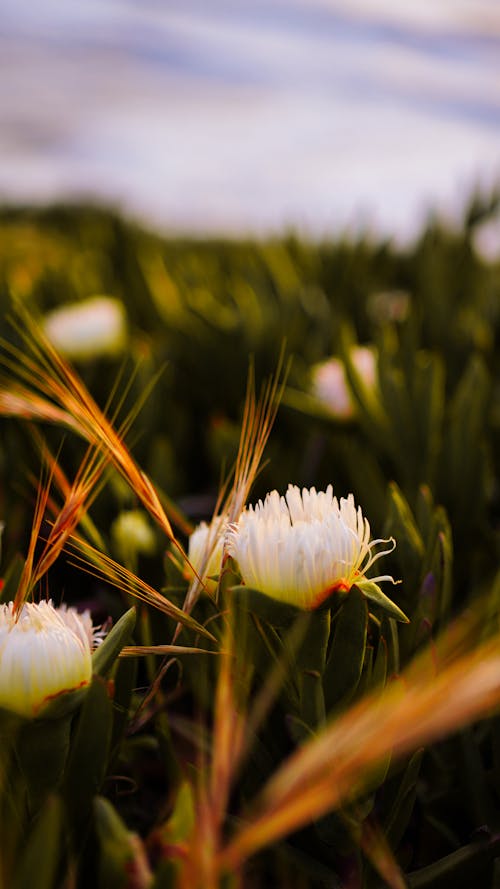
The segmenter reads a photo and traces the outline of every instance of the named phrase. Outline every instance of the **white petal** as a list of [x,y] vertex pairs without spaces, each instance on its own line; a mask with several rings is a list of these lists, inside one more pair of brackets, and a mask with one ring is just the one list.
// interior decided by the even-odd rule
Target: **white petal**
[[52,697],[88,684],[91,678],[91,645],[89,637],[87,617],[80,617],[74,609],[55,609],[51,602],[29,603],[24,604],[19,615],[14,615],[13,602],[0,606],[0,707],[27,717],[36,715],[46,702]]
[[374,546],[383,541],[370,541],[370,527],[360,507],[356,507],[353,495],[337,500],[330,484],[325,492],[317,492],[315,488],[300,490],[297,486],[289,485],[285,497],[280,497],[277,491],[272,491],[254,507],[250,506],[242,514],[238,523],[232,526],[227,536],[227,549],[238,563],[242,578],[245,583],[277,599],[308,608],[316,607],[322,598],[337,586],[347,590],[364,576],[364,572],[381,556],[390,550],[374,553]]

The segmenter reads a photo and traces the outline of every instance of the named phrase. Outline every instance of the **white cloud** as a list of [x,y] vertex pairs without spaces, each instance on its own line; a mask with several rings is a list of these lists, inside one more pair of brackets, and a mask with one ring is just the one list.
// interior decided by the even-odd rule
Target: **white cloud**
[[[390,0],[344,2],[275,0],[266,4],[173,2],[167,7],[118,2],[61,5],[45,0],[24,20],[12,2],[8,2],[10,37],[0,45],[0,77],[11,87],[0,95],[0,195],[27,200],[86,194],[113,200],[163,225],[191,230],[264,231],[292,224],[323,234],[327,229],[370,223],[387,233],[409,238],[432,205],[456,210],[476,181],[493,182],[500,172],[500,100],[494,87],[500,75],[500,44],[494,44],[495,27],[477,51],[478,27],[468,31],[469,3],[445,1],[437,14],[428,0],[414,12],[412,3],[399,13]],[[494,6],[479,0],[482,9],[494,19]]]

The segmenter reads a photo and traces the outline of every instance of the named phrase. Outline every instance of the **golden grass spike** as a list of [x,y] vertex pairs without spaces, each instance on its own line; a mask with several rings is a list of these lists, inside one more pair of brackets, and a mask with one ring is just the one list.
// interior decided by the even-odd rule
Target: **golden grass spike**
[[373,819],[369,818],[363,822],[360,844],[365,855],[382,878],[388,889],[407,889],[407,883],[383,832],[378,824]]
[[[102,464],[106,462],[102,455],[89,448],[72,486],[68,482],[54,457],[46,449],[44,463],[48,463],[50,471],[49,480],[45,486],[39,485],[28,554],[14,602],[17,611],[23,603],[60,555],[68,539],[78,525],[85,517],[86,510],[100,491],[99,480],[102,470]],[[54,518],[36,565],[34,561],[35,547],[40,538],[40,532],[42,521],[48,509]],[[62,507],[58,508],[50,492],[54,479],[62,484],[64,499]]]
[[34,566],[35,550],[39,537],[40,531],[48,500],[51,483],[50,476],[45,484],[39,484],[28,548],[28,551],[19,583],[14,600],[14,608],[17,613],[32,591],[36,582],[34,579],[35,570]]
[[[206,549],[203,562],[199,568],[198,574],[195,574],[189,585],[183,605],[184,610],[188,612],[192,610],[204,587],[202,578],[205,576],[207,566],[220,538],[218,534],[214,534],[210,536],[210,544]],[[224,499],[226,495],[229,479],[227,479],[221,483],[211,521],[214,522],[217,518],[225,516],[224,507]],[[177,561],[173,558],[174,564]],[[193,530],[192,528],[189,533]]]
[[100,492],[103,483],[101,478],[103,466],[107,462],[105,457],[90,447],[79,469],[73,485],[67,490],[62,508],[58,511],[52,524],[45,544],[33,574],[33,582],[37,583],[43,577],[59,556],[89,507]]
[[24,419],[42,421],[63,425],[82,435],[81,427],[69,413],[59,408],[46,399],[17,384],[13,386],[0,377],[0,414],[4,416],[17,417]]
[[235,689],[234,674],[236,662],[234,654],[235,639],[229,613],[225,626],[224,641],[223,646],[224,652],[221,656],[215,696],[212,755],[209,792],[211,801],[211,809],[214,822],[214,828],[218,833],[223,821],[235,773],[235,769],[240,760],[241,751],[245,735],[246,714],[238,706]]
[[156,608],[174,619],[186,627],[200,634],[214,642],[217,641],[213,635],[181,609],[128,569],[121,565],[77,535],[72,535],[68,547],[72,554],[73,564],[84,569],[90,574],[106,581],[117,588]]
[[[258,401],[256,397],[254,367],[250,364],[239,444],[234,470],[220,487],[212,521],[219,517],[229,522],[237,521],[246,502],[256,477],[261,467],[262,456],[277,413],[286,381],[288,367],[282,374],[284,361],[284,344],[279,357],[275,374],[265,383]],[[183,607],[190,612],[203,588],[202,579],[198,577],[190,583]],[[211,548],[207,551],[205,561],[207,565],[219,538],[215,534],[211,542]],[[229,486],[231,476],[234,482]],[[204,573],[202,568],[200,575]]]
[[[31,433],[40,452],[43,461],[49,468],[54,482],[62,496],[66,499],[70,496],[71,485],[59,463],[50,450],[45,440],[39,431],[35,428],[32,428]],[[100,548],[104,548],[104,542],[100,533],[89,515],[85,511],[80,519],[80,523],[85,532],[94,545]],[[59,507],[56,503],[54,497],[49,494],[47,506],[54,519],[59,514]]]
[[194,647],[163,644],[148,646],[127,646],[122,649],[119,657],[135,657],[147,655],[174,656],[185,654],[196,654],[219,655],[219,652],[201,648]]
[[234,671],[235,666],[234,649],[236,643],[229,615],[224,628],[222,649],[218,663],[218,673],[213,711],[214,719],[210,737],[211,744],[198,743],[204,738],[203,727],[198,732],[196,738],[198,760],[197,765],[197,782],[193,792],[195,803],[195,818],[191,833],[185,840],[185,851],[176,884],[180,889],[217,889],[220,885],[218,870],[218,857],[227,811],[227,807],[243,737],[245,718],[244,712],[238,707]]
[[[483,716],[500,703],[500,639],[498,635],[471,653],[462,654],[454,661],[439,667],[430,682],[431,667],[420,672],[413,667],[399,680],[380,693],[372,695],[350,709],[287,759],[270,780],[256,802],[253,816],[220,853],[219,864],[221,870],[239,866],[257,851],[348,802],[363,790],[372,770],[382,758],[392,752],[396,756],[406,754],[447,734]],[[432,662],[432,652],[426,656]]]
[[237,521],[249,495],[252,486],[261,467],[262,456],[275,420],[288,374],[289,366],[284,368],[284,355],[285,345],[283,344],[275,373],[264,385],[258,401],[256,397],[254,367],[250,365],[243,418],[233,484],[228,496],[227,511],[229,522]]
[[[156,520],[166,535],[185,557],[184,553],[176,539],[169,520],[149,480],[136,464],[119,434],[97,404],[78,375],[53,346],[38,323],[24,307],[20,305],[15,308],[22,322],[15,325],[34,359],[22,353],[23,362],[20,367],[15,361],[1,360],[34,389],[36,396],[47,395],[55,401],[56,405],[72,416],[79,425],[87,439],[104,450],[146,508]],[[7,343],[6,348],[20,361],[21,355],[19,350]]]
[[[14,601],[16,611],[20,609],[23,603],[59,556],[67,540],[83,517],[89,505],[98,494],[100,489],[98,483],[106,458],[89,447],[72,486],[65,478],[56,460],[47,449],[42,449],[44,464],[49,466],[48,482],[44,485],[39,484],[28,553]],[[40,538],[41,526],[48,507],[55,517],[36,564],[34,560],[36,545]],[[50,493],[54,479],[63,485],[64,502],[60,510],[56,507],[55,502]]]

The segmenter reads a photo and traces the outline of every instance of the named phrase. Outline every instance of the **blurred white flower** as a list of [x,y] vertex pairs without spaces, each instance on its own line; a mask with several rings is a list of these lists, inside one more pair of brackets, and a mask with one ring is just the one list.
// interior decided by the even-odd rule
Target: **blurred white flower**
[[[334,415],[340,419],[350,419],[355,415],[356,407],[352,398],[343,362],[339,358],[333,357],[312,367],[312,391],[316,398]],[[375,390],[377,377],[377,363],[375,349],[363,346],[356,346],[351,349],[350,358],[355,369],[366,389]]]
[[475,251],[484,262],[489,263],[497,263],[500,258],[500,213],[496,213],[474,227],[472,231],[472,240]]
[[125,309],[118,299],[102,296],[97,296],[78,302],[62,306],[45,315],[44,329],[47,336],[55,347],[68,358],[79,360],[90,360],[100,356],[115,356],[124,351],[127,343],[127,327]]
[[93,637],[92,623],[88,611],[81,615],[73,608],[55,608],[50,600],[37,603],[25,603],[16,615],[12,602],[0,605],[0,707],[25,717],[34,717],[53,699],[63,694],[83,687],[89,684],[92,674],[91,653]]
[[134,556],[141,554],[146,555],[152,555],[156,548],[156,536],[148,520],[146,512],[139,509],[122,511],[114,521],[111,528],[111,534],[116,547],[124,559],[130,554]]
[[[360,508],[355,506],[353,495],[337,500],[330,484],[325,492],[317,492],[314,488],[301,490],[296,486],[290,485],[284,497],[273,491],[255,506],[248,507],[227,533],[227,550],[237,561],[243,581],[248,586],[277,599],[305,609],[315,609],[334,592],[348,592],[354,584],[360,588],[385,580],[393,582],[393,578],[387,575],[369,578],[365,576],[376,560],[394,548],[395,540],[370,540],[370,527]],[[386,543],[390,544],[390,548],[377,552],[377,546]]]
[[[188,550],[189,561],[210,594],[214,592],[218,584],[213,578],[219,575],[223,557],[225,522],[224,517],[218,516],[209,524],[203,521],[195,529],[189,537]],[[186,564],[185,574],[186,578],[192,580],[193,574]]]

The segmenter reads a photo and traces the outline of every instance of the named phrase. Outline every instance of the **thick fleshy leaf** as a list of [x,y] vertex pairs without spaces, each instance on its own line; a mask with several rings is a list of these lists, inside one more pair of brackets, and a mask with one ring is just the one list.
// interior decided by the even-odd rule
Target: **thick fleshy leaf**
[[120,817],[109,801],[103,797],[97,797],[94,804],[95,822],[96,832],[100,847],[99,864],[99,889],[150,889],[152,881],[152,876],[142,842],[137,835],[129,831]]
[[282,398],[282,404],[307,416],[333,425],[345,428],[346,424],[352,425],[353,422],[351,418],[346,419],[335,415],[322,401],[310,393],[289,387],[286,387]]
[[231,587],[230,591],[239,607],[254,613],[273,626],[278,627],[286,627],[291,625],[304,611],[297,607],[287,603],[279,601],[257,590],[245,585],[238,585]]
[[113,713],[113,721],[112,736],[110,748],[114,756],[115,756],[125,732],[129,719],[129,710],[131,702],[133,689],[136,684],[137,670],[137,659],[127,658],[121,658],[118,663],[114,678]]
[[411,873],[406,877],[410,889],[430,889],[438,886],[443,889],[468,889],[472,886],[487,885],[484,881],[479,882],[481,873],[490,882],[489,869],[485,874],[484,870],[500,853],[500,837],[494,836],[464,846],[434,863]]
[[112,723],[112,706],[107,683],[97,675],[93,680],[79,715],[75,730],[71,740],[71,747],[63,783],[63,793],[75,834],[85,829],[90,812],[93,797],[98,792],[105,774],[109,753]]
[[50,792],[57,790],[61,782],[68,755],[70,740],[71,716],[65,716],[58,719],[44,720],[34,720],[27,722],[21,727],[16,742],[16,755],[27,785],[29,810],[35,814]]
[[371,581],[363,581],[357,585],[364,596],[396,620],[405,623],[409,623],[409,619],[399,607],[390,599],[384,594],[379,585]]
[[[396,850],[406,828],[412,812],[416,795],[417,783],[424,752],[421,748],[412,755],[402,775],[397,784],[391,800],[386,799],[391,790],[384,788],[384,804],[389,804],[388,813],[384,819],[383,824],[385,834],[392,847]],[[395,784],[396,778],[393,778],[391,783]]]
[[396,484],[391,482],[388,489],[389,499],[387,518],[384,529],[384,535],[394,537],[398,543],[394,556],[400,566],[401,574],[405,582],[405,595],[417,594],[421,578],[422,562],[425,555],[425,545],[408,502],[402,492]]
[[346,598],[334,621],[334,628],[330,651],[324,674],[324,689],[327,713],[342,700],[348,700],[357,688],[361,675],[365,655],[368,614],[366,602],[360,591],[354,586]]
[[23,851],[19,859],[19,866],[16,873],[12,889],[56,889],[60,884],[58,874],[61,858],[61,854],[64,847],[62,840],[64,812],[61,800],[55,796],[51,796],[47,801],[38,819],[32,832],[23,844]]
[[136,609],[132,608],[123,614],[107,636],[95,651],[92,658],[93,674],[100,676],[105,676],[110,673],[116,660],[119,655],[121,650],[129,641],[135,627],[136,619]]

